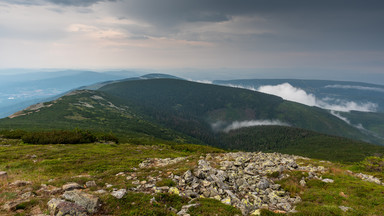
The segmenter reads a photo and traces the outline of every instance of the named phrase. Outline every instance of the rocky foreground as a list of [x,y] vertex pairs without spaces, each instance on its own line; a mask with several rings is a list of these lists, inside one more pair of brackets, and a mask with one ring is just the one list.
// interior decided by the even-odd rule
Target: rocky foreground
[[[173,188],[151,188],[155,191],[162,191],[167,190],[172,193],[174,193],[191,198],[196,198],[201,197],[217,199],[226,204],[231,205],[240,209],[244,215],[256,215],[260,213],[259,209],[264,208],[276,211],[282,213],[295,212],[294,205],[302,200],[299,196],[291,197],[289,193],[283,190],[279,184],[275,184],[273,179],[280,179],[288,176],[282,173],[286,171],[299,170],[305,170],[311,173],[310,178],[319,178],[318,175],[325,171],[324,167],[301,167],[297,165],[296,160],[301,157],[286,155],[275,153],[240,153],[230,153],[213,156],[209,154],[204,158],[198,161],[198,166],[193,169],[187,171],[181,176],[171,174],[170,176],[178,185]],[[147,167],[156,166],[159,162],[152,163],[152,165],[149,160],[142,163],[140,167]],[[148,184],[143,186],[148,189]],[[138,190],[143,188],[139,185]]]
[[[295,205],[302,201],[298,194],[294,196],[274,182],[289,177],[291,171],[301,171],[308,174],[300,180],[299,184],[304,187],[309,179],[317,179],[329,184],[333,183],[332,179],[322,178],[322,174],[328,171],[322,166],[300,166],[297,160],[308,160],[303,157],[273,153],[252,153],[236,152],[238,153],[209,154],[200,157],[196,167],[192,167],[180,176],[168,171],[168,178],[173,180],[174,186],[166,186],[156,187],[156,183],[162,180],[162,177],[147,176],[145,180],[139,180],[137,176],[143,170],[170,166],[181,163],[185,163],[190,159],[187,157],[159,159],[160,158],[151,158],[144,161],[136,168],[132,168],[135,172],[122,172],[115,175],[126,179],[124,180],[135,187],[121,188],[114,188],[111,184],[97,185],[95,181],[87,181],[84,186],[76,183],[76,176],[73,182],[64,183],[60,188],[45,183],[38,188],[31,187],[31,181],[18,181],[11,183],[7,186],[18,194],[17,198],[4,204],[2,208],[11,215],[17,212],[19,206],[31,201],[32,198],[48,199],[47,205],[48,209],[41,209],[37,207],[31,211],[31,215],[55,215],[103,215],[102,211],[103,205],[98,197],[107,195],[119,200],[126,195],[127,190],[152,194],[159,193],[171,193],[190,198],[191,202],[197,198],[211,198],[240,209],[243,215],[260,215],[260,209],[267,209],[280,213],[296,213]],[[349,172],[350,174],[364,180],[383,185],[381,181],[371,176]],[[192,203],[184,206],[179,211],[169,206],[178,215],[188,215],[188,209],[200,203]],[[7,172],[0,172],[0,181],[6,182]],[[345,212],[351,209],[345,206],[338,206]],[[156,202],[155,198],[150,202]]]

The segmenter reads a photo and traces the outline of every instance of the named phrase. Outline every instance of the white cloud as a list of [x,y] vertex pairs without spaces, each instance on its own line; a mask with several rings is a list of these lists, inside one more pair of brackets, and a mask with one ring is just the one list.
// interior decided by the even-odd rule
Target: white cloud
[[311,94],[307,94],[303,89],[297,88],[294,87],[288,83],[284,83],[282,84],[273,86],[271,85],[260,86],[257,90],[257,91],[265,93],[270,94],[276,95],[282,97],[283,99],[293,101],[311,106],[316,106],[317,104],[317,100],[315,96]]
[[188,78],[187,80],[189,81],[201,83],[206,84],[213,84],[213,82],[209,80],[195,80]]
[[317,106],[325,109],[337,111],[348,112],[353,110],[363,112],[374,112],[377,110],[378,106],[377,104],[371,102],[363,103],[358,104],[358,103],[351,101],[341,101],[340,104],[329,104],[326,102],[322,100],[318,100],[316,107]]
[[360,90],[373,91],[384,92],[384,88],[374,87],[359,86],[355,85],[328,85],[324,87],[327,88],[332,88],[349,89],[355,89]]
[[256,89],[252,87],[229,85],[228,86],[248,89],[253,91],[257,91],[278,96],[283,98],[283,99],[296,102],[310,106],[316,106],[325,109],[337,111],[348,112],[353,110],[357,111],[366,112],[375,112],[379,106],[377,104],[370,102],[362,103],[358,103],[353,101],[337,100],[329,97],[320,99],[314,95],[308,93],[302,89],[295,87],[288,83],[283,83],[278,85],[267,85],[261,86]]
[[351,124],[351,123],[347,118],[340,115],[339,113],[332,110],[331,111],[330,113],[343,121],[349,124],[350,126]]
[[347,118],[343,116],[339,113],[335,111],[330,110],[332,111],[330,113],[343,121],[352,126],[363,131],[368,131],[368,130],[364,128],[362,124],[360,123],[356,125],[352,124]]
[[[265,125],[274,125],[285,126],[289,126],[289,124],[282,122],[278,120],[252,120],[250,121],[236,121],[229,125],[222,130],[225,132],[229,132],[229,131],[238,129],[246,127],[258,126]],[[213,125],[217,126],[217,124],[221,125],[223,123],[221,122],[213,124]]]

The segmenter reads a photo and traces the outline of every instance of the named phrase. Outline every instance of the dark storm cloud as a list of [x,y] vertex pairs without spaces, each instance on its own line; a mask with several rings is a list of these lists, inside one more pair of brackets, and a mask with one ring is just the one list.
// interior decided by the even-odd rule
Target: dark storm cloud
[[128,7],[119,8],[130,14],[141,18],[145,20],[150,20],[160,22],[169,22],[173,23],[179,21],[210,21],[214,22],[228,20],[231,16],[244,15],[267,14],[271,15],[276,13],[280,14],[293,13],[321,13],[324,15],[334,12],[338,13],[347,11],[360,13],[366,11],[370,12],[383,10],[384,2],[380,0],[367,0],[363,1],[357,0],[325,0],[319,1],[297,0],[243,0],[239,1],[227,0],[163,0],[159,1],[149,0],[129,0],[121,2],[126,2]]
[[108,1],[116,1],[114,0],[45,0],[47,1],[55,4],[67,6],[80,6],[84,7],[92,5],[99,2]]
[[116,1],[114,0],[4,0],[5,2],[13,4],[33,5],[43,5],[47,3],[52,3],[57,5],[70,6],[76,6],[85,7],[90,6],[96,3],[104,1]]
[[[150,36],[163,35],[170,35],[174,37],[184,37],[181,39],[188,39],[193,38],[199,40],[232,42],[247,49],[272,50],[327,50],[331,49],[342,50],[359,49],[380,50],[384,49],[384,43],[378,43],[384,36],[384,0],[325,0],[319,1],[297,0],[244,0],[240,1],[226,0],[164,0],[160,1],[148,0],[131,0],[129,1],[121,1],[113,11],[128,18],[144,21],[153,25],[153,29],[149,32]],[[190,32],[190,34],[181,34],[184,25],[200,22],[215,23],[233,20],[237,17],[257,17],[261,19],[250,23],[236,23],[246,29],[267,30],[263,33],[243,33],[240,28],[239,32],[228,32],[224,35],[216,29],[206,30],[202,32]]]

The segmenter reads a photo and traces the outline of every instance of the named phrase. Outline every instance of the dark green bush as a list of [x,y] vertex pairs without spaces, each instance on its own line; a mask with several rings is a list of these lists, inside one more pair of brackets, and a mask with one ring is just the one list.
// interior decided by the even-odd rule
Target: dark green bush
[[82,130],[76,129],[71,131],[65,130],[41,131],[36,131],[30,132],[19,130],[1,131],[0,133],[4,138],[13,139],[21,139],[24,143],[35,144],[71,144],[92,143],[97,141],[102,142],[111,142],[118,143],[119,139],[112,134],[107,134],[101,133],[96,135],[88,130]]
[[368,171],[375,172],[380,172],[384,171],[384,157],[380,158],[381,157],[371,156],[366,158],[361,162],[362,166]]

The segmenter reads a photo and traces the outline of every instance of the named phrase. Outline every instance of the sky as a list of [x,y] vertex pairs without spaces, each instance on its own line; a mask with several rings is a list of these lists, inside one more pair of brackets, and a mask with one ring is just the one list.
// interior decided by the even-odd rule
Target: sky
[[295,0],[119,0],[0,0],[0,69],[19,68],[116,69],[148,69],[155,71],[179,73],[194,78],[218,79],[223,78],[290,78],[348,80],[361,81],[384,84],[384,0],[323,0],[319,1]]

